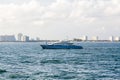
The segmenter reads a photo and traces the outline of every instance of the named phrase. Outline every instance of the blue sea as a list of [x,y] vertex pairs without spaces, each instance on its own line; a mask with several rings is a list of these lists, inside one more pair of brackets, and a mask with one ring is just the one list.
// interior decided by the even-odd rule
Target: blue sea
[[79,45],[83,46],[84,49],[80,49],[74,50],[76,49],[64,50],[65,49],[59,50],[43,50],[40,46],[41,43],[37,42],[20,43],[20,42],[13,43],[11,42],[7,43],[1,42],[0,45],[0,80],[120,80],[120,43],[118,42],[86,42],[76,43]]

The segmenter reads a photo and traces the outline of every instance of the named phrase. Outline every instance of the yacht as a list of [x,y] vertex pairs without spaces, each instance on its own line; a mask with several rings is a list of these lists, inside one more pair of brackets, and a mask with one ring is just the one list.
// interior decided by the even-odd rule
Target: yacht
[[61,42],[50,44],[39,45],[44,49],[83,49],[83,47],[79,45],[76,45],[67,41],[63,41]]

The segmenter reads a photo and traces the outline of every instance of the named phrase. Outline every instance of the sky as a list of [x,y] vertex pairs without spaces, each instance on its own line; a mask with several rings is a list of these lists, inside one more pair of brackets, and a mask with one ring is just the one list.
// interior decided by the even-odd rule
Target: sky
[[0,0],[0,35],[6,35],[11,34],[9,35],[21,33],[28,35],[34,38],[36,37],[40,37],[40,39],[63,39],[70,38],[68,39],[78,38],[85,35],[89,37],[89,38],[93,36],[100,36],[98,37],[102,39],[106,39],[110,36],[120,36],[120,0]]

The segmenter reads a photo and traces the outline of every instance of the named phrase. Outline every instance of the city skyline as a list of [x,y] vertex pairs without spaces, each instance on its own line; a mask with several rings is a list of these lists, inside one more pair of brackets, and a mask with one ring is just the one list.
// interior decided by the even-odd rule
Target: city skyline
[[82,35],[86,35],[90,37],[90,38],[93,36],[99,36],[99,38],[104,39],[108,39],[108,37],[113,36],[120,36],[120,11],[120,0],[19,0],[21,1],[15,0],[0,0],[0,34],[5,35],[9,34],[13,34],[15,35],[21,32],[21,33],[31,36],[32,38],[39,37],[42,39],[63,39],[70,38],[68,39],[78,38],[82,36]]
[[[6,34],[8,35],[1,35],[0,33],[0,41],[14,41],[12,42],[16,41],[20,42],[19,41],[25,42],[34,41],[44,41],[48,40],[49,42],[49,40],[52,41],[52,40],[55,41],[56,41],[56,40],[57,39],[43,39],[41,37],[37,37],[37,36],[34,38],[28,35],[22,34],[23,33],[19,33],[15,35]],[[103,39],[98,36],[94,36],[90,37],[86,35],[87,36],[83,35],[85,36],[80,35],[79,37],[75,37],[72,39],[67,38],[65,39],[61,39],[63,40],[67,40],[70,41],[68,40],[82,41],[120,41],[120,36],[110,36],[105,39]],[[58,38],[57,41],[60,40],[61,42],[60,38],[59,40]]]

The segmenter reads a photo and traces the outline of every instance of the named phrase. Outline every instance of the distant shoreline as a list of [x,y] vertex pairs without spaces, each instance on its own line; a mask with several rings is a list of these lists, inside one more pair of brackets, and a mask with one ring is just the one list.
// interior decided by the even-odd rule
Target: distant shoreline
[[[47,41],[43,40],[45,41],[0,41],[0,43],[4,43],[7,42],[5,43],[9,42],[22,43],[23,43],[30,42],[28,43],[33,42],[58,42],[59,40],[54,41],[52,40],[45,40]],[[73,42],[120,42],[120,41],[106,41],[102,40],[96,41],[89,40],[87,41],[70,41]]]

